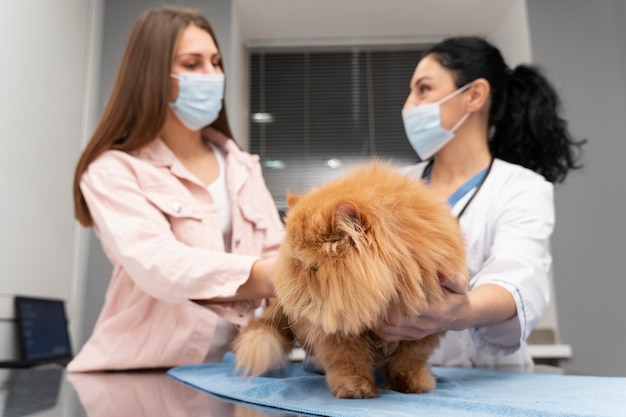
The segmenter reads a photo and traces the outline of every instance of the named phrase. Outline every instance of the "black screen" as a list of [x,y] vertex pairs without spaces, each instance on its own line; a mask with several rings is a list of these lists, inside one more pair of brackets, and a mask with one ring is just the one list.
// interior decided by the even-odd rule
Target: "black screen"
[[15,303],[20,349],[23,360],[33,360],[71,357],[71,347],[69,338],[68,325],[63,301],[59,300],[30,298],[31,297],[15,297]]

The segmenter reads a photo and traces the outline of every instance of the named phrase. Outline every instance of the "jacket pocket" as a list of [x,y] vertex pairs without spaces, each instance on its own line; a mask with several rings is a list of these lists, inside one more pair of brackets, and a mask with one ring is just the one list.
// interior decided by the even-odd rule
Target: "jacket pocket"
[[160,188],[162,189],[153,189],[145,190],[145,196],[152,204],[169,217],[182,219],[187,218],[201,220],[206,216],[206,212],[200,209],[190,195],[185,195],[175,190]]
[[269,222],[267,218],[267,208],[261,207],[258,202],[248,201],[241,201],[239,205],[243,218],[248,222],[253,224],[256,230],[265,230],[269,227]]
[[191,195],[186,195],[176,190],[168,189],[152,189],[146,191],[146,198],[156,207],[162,212],[167,219],[170,229],[176,240],[192,247],[199,247],[217,250],[223,249],[223,240],[221,236],[221,232],[216,228],[208,226],[212,223],[205,221],[209,216],[208,209],[203,209],[198,201],[194,200]]

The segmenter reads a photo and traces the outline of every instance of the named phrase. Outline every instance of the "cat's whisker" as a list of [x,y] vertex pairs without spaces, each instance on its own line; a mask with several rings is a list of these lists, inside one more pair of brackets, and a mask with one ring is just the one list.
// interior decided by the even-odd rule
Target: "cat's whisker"
[[[291,324],[291,325],[295,325],[299,323],[301,320],[305,319],[305,316],[303,315],[298,314],[296,317],[296,318]],[[291,319],[289,320],[293,320],[294,316],[294,314],[289,314],[294,310],[292,310],[288,313],[285,309],[285,314]]]
[[314,318],[311,322],[311,326],[307,327],[306,344],[309,345],[313,345],[315,334],[317,334],[317,328],[319,321],[321,317],[322,309],[322,304],[317,304],[316,309],[314,313]]
[[[302,343],[306,346],[308,343],[309,342],[307,337],[303,335],[298,333],[296,329],[297,327],[294,326],[295,323],[291,322],[291,318],[289,316],[288,321],[289,319],[289,325],[291,328],[296,338],[305,342]],[[305,329],[305,333],[307,330],[309,329]]]
[[279,311],[278,309],[274,309],[272,312],[272,314],[270,316],[266,317],[265,321],[266,325],[269,321],[272,324],[278,323],[280,322],[280,318],[277,318]]
[[287,309],[285,305],[286,300],[293,298],[293,293],[294,293],[298,290],[295,288],[291,288],[290,291],[285,294],[282,294],[282,297],[279,298],[277,307],[280,307],[287,311]]

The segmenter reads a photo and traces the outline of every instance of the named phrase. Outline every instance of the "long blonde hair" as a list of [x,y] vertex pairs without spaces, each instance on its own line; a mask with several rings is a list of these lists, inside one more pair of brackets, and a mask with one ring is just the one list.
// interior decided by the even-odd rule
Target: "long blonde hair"
[[[84,227],[93,226],[93,219],[80,188],[80,182],[82,175],[90,164],[106,151],[112,149],[130,152],[141,148],[155,139],[165,122],[168,106],[171,80],[170,75],[176,46],[183,30],[191,24],[207,31],[212,37],[219,51],[219,45],[209,22],[199,13],[190,9],[169,6],[146,10],[138,16],[131,31],[110,97],[103,114],[89,142],[83,151],[75,170],[73,188],[75,217]],[[229,137],[233,137],[227,120],[225,102],[217,119],[212,126]]]

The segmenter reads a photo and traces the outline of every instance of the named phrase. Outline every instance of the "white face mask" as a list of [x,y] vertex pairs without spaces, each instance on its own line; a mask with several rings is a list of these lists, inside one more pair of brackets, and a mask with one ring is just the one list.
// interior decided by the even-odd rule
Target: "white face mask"
[[471,86],[471,81],[437,102],[424,104],[407,109],[402,110],[402,115],[405,131],[411,145],[422,161],[430,158],[434,155],[454,137],[454,133],[469,116],[469,112],[465,114],[451,130],[447,130],[441,127],[440,112],[440,105],[466,90]]
[[172,77],[178,79],[178,96],[175,102],[169,104],[170,106],[183,124],[192,130],[199,130],[215,121],[221,111],[224,94],[224,74],[182,73],[180,74],[171,74]]

